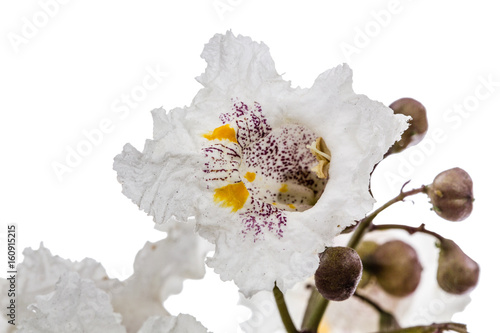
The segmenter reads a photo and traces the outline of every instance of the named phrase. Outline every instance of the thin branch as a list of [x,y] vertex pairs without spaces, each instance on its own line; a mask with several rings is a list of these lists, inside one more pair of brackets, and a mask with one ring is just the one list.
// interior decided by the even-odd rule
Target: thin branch
[[441,241],[445,238],[439,234],[432,231],[428,230],[425,228],[425,224],[421,224],[418,228],[413,227],[404,225],[392,224],[376,225],[372,224],[369,228],[368,232],[369,231],[385,230],[394,229],[399,229],[407,231],[410,235],[419,232],[431,235],[438,239],[440,241]]
[[279,312],[283,323],[287,332],[288,333],[298,333],[297,329],[295,327],[287,308],[287,306],[284,299],[284,296],[280,289],[275,285],[273,292]]
[[408,182],[403,185],[399,194],[399,195],[392,199],[370,214],[361,220],[358,226],[348,244],[349,247],[354,248],[358,245],[364,235],[369,229],[374,218],[381,212],[395,203],[402,201],[407,197],[413,195],[420,193],[425,193],[427,186],[422,186],[418,188],[405,192],[403,192],[403,188]]

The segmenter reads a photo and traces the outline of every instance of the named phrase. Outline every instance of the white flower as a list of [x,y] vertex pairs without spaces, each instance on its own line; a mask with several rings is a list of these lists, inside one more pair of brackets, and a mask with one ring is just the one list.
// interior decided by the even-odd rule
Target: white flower
[[[39,250],[25,249],[23,262],[18,265],[16,304],[17,319],[26,327],[35,327],[42,324],[54,331],[61,330],[60,322],[64,317],[69,323],[76,319],[88,333],[94,329],[93,322],[83,320],[95,316],[99,319],[99,312],[104,311],[108,314],[104,319],[109,320],[110,313],[116,313],[116,324],[130,332],[136,332],[148,317],[157,315],[162,316],[169,315],[162,304],[169,296],[181,292],[184,279],[201,279],[205,272],[204,259],[209,248],[203,239],[194,233],[193,224],[176,222],[172,224],[167,238],[154,243],[147,242],[137,255],[134,264],[134,273],[124,281],[109,278],[101,264],[92,259],[87,258],[80,262],[75,262],[52,255],[42,244]],[[69,301],[74,307],[60,308],[55,305]],[[2,294],[0,300],[2,307],[8,299]],[[37,313],[33,312],[32,303],[36,303]],[[78,292],[79,287],[83,295],[88,291],[88,296],[81,296]],[[52,313],[51,307],[58,310],[57,314]],[[5,279],[0,279],[0,286],[5,283]],[[10,326],[8,333],[15,328]],[[112,311],[108,312],[108,305]]]
[[[439,288],[436,279],[439,250],[435,247],[435,239],[427,235],[417,234],[410,236],[404,231],[385,231],[383,232],[371,232],[364,237],[365,240],[371,240],[381,244],[390,240],[399,239],[411,245],[417,252],[423,268],[420,284],[414,293],[405,297],[396,297],[386,294],[377,284],[371,284],[367,288],[359,289],[358,292],[373,301],[386,311],[394,315],[401,327],[408,327],[420,325],[427,325],[437,322],[447,322],[451,320],[454,314],[463,311],[471,299],[469,294],[459,295],[450,295]],[[379,314],[373,307],[354,296],[345,301],[329,303],[318,333],[362,333],[379,331]],[[239,325],[245,333],[280,333],[285,331],[276,308],[270,306],[274,301],[272,294],[267,292],[261,292],[251,299],[241,298],[240,304],[252,310],[252,317]],[[310,278],[306,283],[298,284],[286,293],[285,297],[289,311],[297,327],[300,326],[314,280]],[[338,237],[339,245],[343,242]]]
[[126,333],[125,327],[120,324],[121,320],[121,316],[113,312],[113,308],[111,304],[109,295],[97,287],[93,281],[87,279],[83,279],[75,272],[69,272],[62,275],[59,281],[56,285],[55,291],[46,295],[35,297],[36,302],[28,307],[34,314],[28,318],[21,318],[18,331],[20,333],[65,333],[70,332],[81,333],[85,332],[92,333],[110,332],[111,333]]
[[[430,324],[434,322],[443,322],[450,321],[453,315],[464,310],[471,300],[469,292],[463,295],[456,295],[448,294],[440,288],[436,280],[439,250],[436,246],[436,239],[429,235],[418,233],[410,236],[404,231],[392,230],[381,232],[372,232],[366,235],[364,240],[371,240],[381,244],[391,240],[401,240],[413,247],[416,251],[423,268],[420,283],[417,289],[410,295],[402,298],[392,296],[383,291],[376,283],[370,284],[365,288],[360,289],[360,294],[365,295],[384,309],[394,315],[402,327],[406,327]],[[336,322],[335,317],[341,317],[341,313],[345,313],[339,304],[332,303],[329,308],[329,312],[330,324],[344,328],[344,332],[366,332],[366,327],[359,327],[357,331],[352,329],[352,325],[342,320]],[[378,314],[371,308],[358,300],[349,299],[353,304],[357,302],[356,308],[366,308],[367,323],[371,321],[377,325],[378,321]],[[370,328],[374,330],[375,325]]]
[[208,332],[206,328],[192,316],[184,314],[179,314],[177,317],[173,316],[160,316],[150,317],[143,325],[138,332],[139,333],[207,333]]
[[[109,279],[104,268],[101,264],[92,259],[87,258],[79,262],[74,262],[57,256],[53,256],[48,249],[41,244],[39,250],[33,250],[29,247],[23,251],[24,258],[23,262],[18,265],[16,303],[16,316],[18,320],[33,318],[33,312],[28,310],[28,306],[35,302],[37,296],[50,294],[54,291],[56,284],[63,275],[69,272],[76,272],[80,278],[93,281],[97,288],[104,290],[110,290],[114,288],[119,281],[115,279]],[[1,294],[0,297],[3,305],[8,300],[6,294]],[[11,332],[15,327],[9,325],[8,332]],[[0,279],[0,282],[4,283],[5,279]]]
[[293,88],[277,74],[267,46],[229,32],[224,35],[215,35],[205,47],[202,56],[208,63],[206,71],[197,79],[203,86],[189,107],[174,109],[167,113],[162,109],[153,110],[154,127],[153,140],[148,140],[142,153],[128,144],[116,158],[114,166],[125,195],[154,218],[159,228],[164,228],[172,217],[182,220],[195,216],[199,234],[216,245],[215,255],[207,261],[224,280],[234,280],[243,293],[249,297],[260,290],[271,290],[275,283],[284,291],[314,272],[318,264],[318,255],[343,229],[362,217],[372,208],[373,200],[368,191],[369,176],[374,166],[407,126],[405,117],[397,116],[388,108],[352,91],[352,72],[346,64],[322,73],[310,89]]
[[148,317],[156,315],[166,315],[167,313],[163,305],[164,301],[171,295],[181,292],[183,281],[187,279],[202,279],[205,273],[205,266],[204,261],[208,247],[204,240],[194,233],[192,223],[185,223],[175,222],[175,228],[170,228],[168,237],[163,240],[153,243],[147,242],[142,249],[136,256],[134,263],[134,274],[122,283],[121,288],[115,288],[111,291],[114,309],[123,315],[123,321],[128,330],[132,332],[137,331]]

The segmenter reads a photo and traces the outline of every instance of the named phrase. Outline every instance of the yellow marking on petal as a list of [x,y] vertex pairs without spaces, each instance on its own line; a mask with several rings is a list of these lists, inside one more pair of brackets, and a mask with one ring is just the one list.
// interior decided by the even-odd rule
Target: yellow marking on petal
[[288,191],[288,185],[285,183],[284,183],[279,190],[281,193],[284,193]]
[[215,189],[214,198],[214,202],[221,202],[221,207],[232,208],[232,212],[236,212],[243,207],[249,195],[249,193],[243,182],[239,182],[234,184],[230,184],[226,186]]
[[323,319],[320,323],[317,333],[330,333],[330,328],[328,324],[327,325],[326,320]]
[[226,139],[233,142],[237,143],[236,134],[235,129],[231,128],[229,124],[227,124],[216,128],[211,132],[203,135],[206,139],[211,140],[222,140]]
[[256,174],[252,172],[247,172],[244,177],[245,178],[250,182],[253,182],[255,180],[256,176]]
[[278,204],[276,202],[272,202],[272,205],[276,206]]
[[292,204],[288,204],[288,206],[292,209],[296,209],[296,207]]

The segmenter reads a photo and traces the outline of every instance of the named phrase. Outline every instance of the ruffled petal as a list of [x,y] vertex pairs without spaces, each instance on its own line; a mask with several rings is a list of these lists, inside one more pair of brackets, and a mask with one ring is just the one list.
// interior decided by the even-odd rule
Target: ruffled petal
[[164,301],[170,296],[181,291],[185,279],[202,279],[205,273],[204,259],[210,247],[204,240],[194,233],[194,223],[187,223],[176,222],[171,227],[168,237],[155,243],[147,242],[137,255],[134,262],[134,274],[123,282],[121,288],[115,288],[112,292],[112,300],[115,310],[123,315],[123,322],[127,329],[134,332],[138,330],[146,319],[151,316],[163,316],[168,314],[163,305]]
[[[41,245],[39,250],[26,249],[23,253],[24,260],[18,267],[16,302],[16,313],[18,317],[32,320],[30,325],[37,323],[44,323],[42,319],[35,316],[28,306],[33,303],[38,302],[37,297],[41,295],[52,295],[56,289],[56,285],[63,275],[74,274],[83,282],[72,285],[71,293],[76,293],[77,288],[87,288],[90,281],[98,289],[95,293],[108,295],[110,303],[113,307],[113,311],[120,314],[123,319],[122,324],[130,332],[136,332],[147,318],[154,315],[169,315],[162,304],[170,295],[181,292],[184,279],[199,279],[203,277],[205,272],[205,255],[213,247],[194,232],[194,222],[171,222],[167,238],[154,243],[147,242],[144,247],[137,255],[134,265],[134,273],[125,282],[109,278],[101,264],[92,259],[87,258],[79,262],[75,262],[52,255],[49,250]],[[0,304],[7,304],[8,300],[5,295],[0,295]],[[56,320],[47,323],[48,327],[55,327]],[[6,280],[0,278],[0,286],[5,285]],[[14,328],[10,325],[8,333]],[[65,312],[67,316],[74,312]],[[55,302],[60,298],[51,299]],[[57,319],[62,320],[62,316]]]
[[[186,220],[194,214],[192,206],[197,199],[196,195],[186,193],[180,189],[185,186],[197,186],[193,179],[193,170],[198,169],[200,163],[198,154],[193,154],[193,144],[189,134],[182,125],[182,116],[177,117],[179,112],[172,112],[167,115],[163,109],[153,110],[154,128],[154,135],[156,140],[147,140],[143,154],[130,145],[125,145],[122,153],[115,157],[114,168],[117,172],[119,181],[123,186],[123,193],[143,210],[153,216],[158,225],[167,222],[173,215],[182,220]],[[180,126],[172,126],[178,122],[180,122]]]
[[[62,275],[68,272],[74,272],[78,273],[80,277],[94,281],[98,288],[106,290],[110,290],[119,283],[117,279],[109,279],[104,268],[101,264],[92,259],[87,258],[79,262],[74,262],[57,256],[53,256],[49,250],[40,244],[39,250],[35,250],[28,248],[23,251],[24,261],[18,265],[17,285],[18,291],[16,298],[17,307],[16,311],[19,318],[27,318],[32,314],[28,309],[29,305],[35,302],[35,297],[39,295],[44,295],[53,292],[56,284]],[[6,301],[6,294],[0,296],[2,304]]]
[[50,333],[83,332],[96,333],[100,332],[121,333],[126,333],[125,327],[120,324],[121,320],[121,316],[113,312],[109,296],[103,291],[96,287],[94,282],[87,279],[82,279],[76,272],[69,272],[63,274],[56,286],[55,291],[49,294],[41,296],[37,296],[34,304],[30,305],[29,309],[34,313],[30,318],[21,318],[19,326],[18,332],[23,333],[35,332],[40,333]]
[[239,94],[243,92],[248,92],[249,96],[259,91],[264,83],[281,79],[280,75],[276,72],[275,65],[268,48],[265,44],[253,42],[250,38],[239,35],[236,38],[230,31],[224,35],[218,34],[213,37],[205,47],[201,55],[201,57],[207,61],[207,67],[204,73],[196,79],[210,90],[216,90],[218,94],[225,96]]

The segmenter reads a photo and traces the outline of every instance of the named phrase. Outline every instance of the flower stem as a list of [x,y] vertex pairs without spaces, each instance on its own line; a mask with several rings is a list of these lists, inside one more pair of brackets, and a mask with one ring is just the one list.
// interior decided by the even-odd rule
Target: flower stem
[[298,332],[295,327],[287,308],[284,298],[284,296],[280,289],[275,285],[273,292],[279,312],[283,323],[287,332],[288,333],[298,333]]
[[301,328],[302,332],[316,332],[322,319],[324,313],[329,303],[317,290],[315,287],[312,287],[312,291],[304,316]]
[[395,203],[402,201],[407,197],[416,194],[425,192],[427,188],[426,186],[422,186],[419,188],[404,192],[402,191],[404,187],[407,183],[405,183],[398,196],[395,197],[361,220],[358,226],[350,240],[348,244],[349,247],[354,248],[358,245],[362,238],[370,229],[373,219],[381,212]]
[[362,295],[355,291],[354,296],[358,298],[372,307],[380,314],[384,313],[388,313],[386,311],[382,309],[379,305],[370,299]]
[[362,295],[355,291],[354,296],[363,301],[375,309],[379,314],[379,329],[385,331],[393,330],[397,329],[401,329],[401,327],[394,316],[390,313],[381,308],[379,305],[370,299]]
[[428,230],[425,228],[425,224],[422,224],[417,228],[404,225],[391,224],[377,225],[372,224],[371,226],[370,226],[368,231],[386,230],[393,229],[399,229],[407,231],[410,235],[415,234],[413,233],[419,232],[427,234],[433,236],[440,241],[441,241],[445,238],[444,237],[432,231]]
[[450,322],[446,323],[442,323],[434,324],[426,326],[418,326],[401,329],[393,330],[389,331],[385,331],[382,333],[441,333],[447,331],[452,331],[460,333],[468,333],[466,325]]

